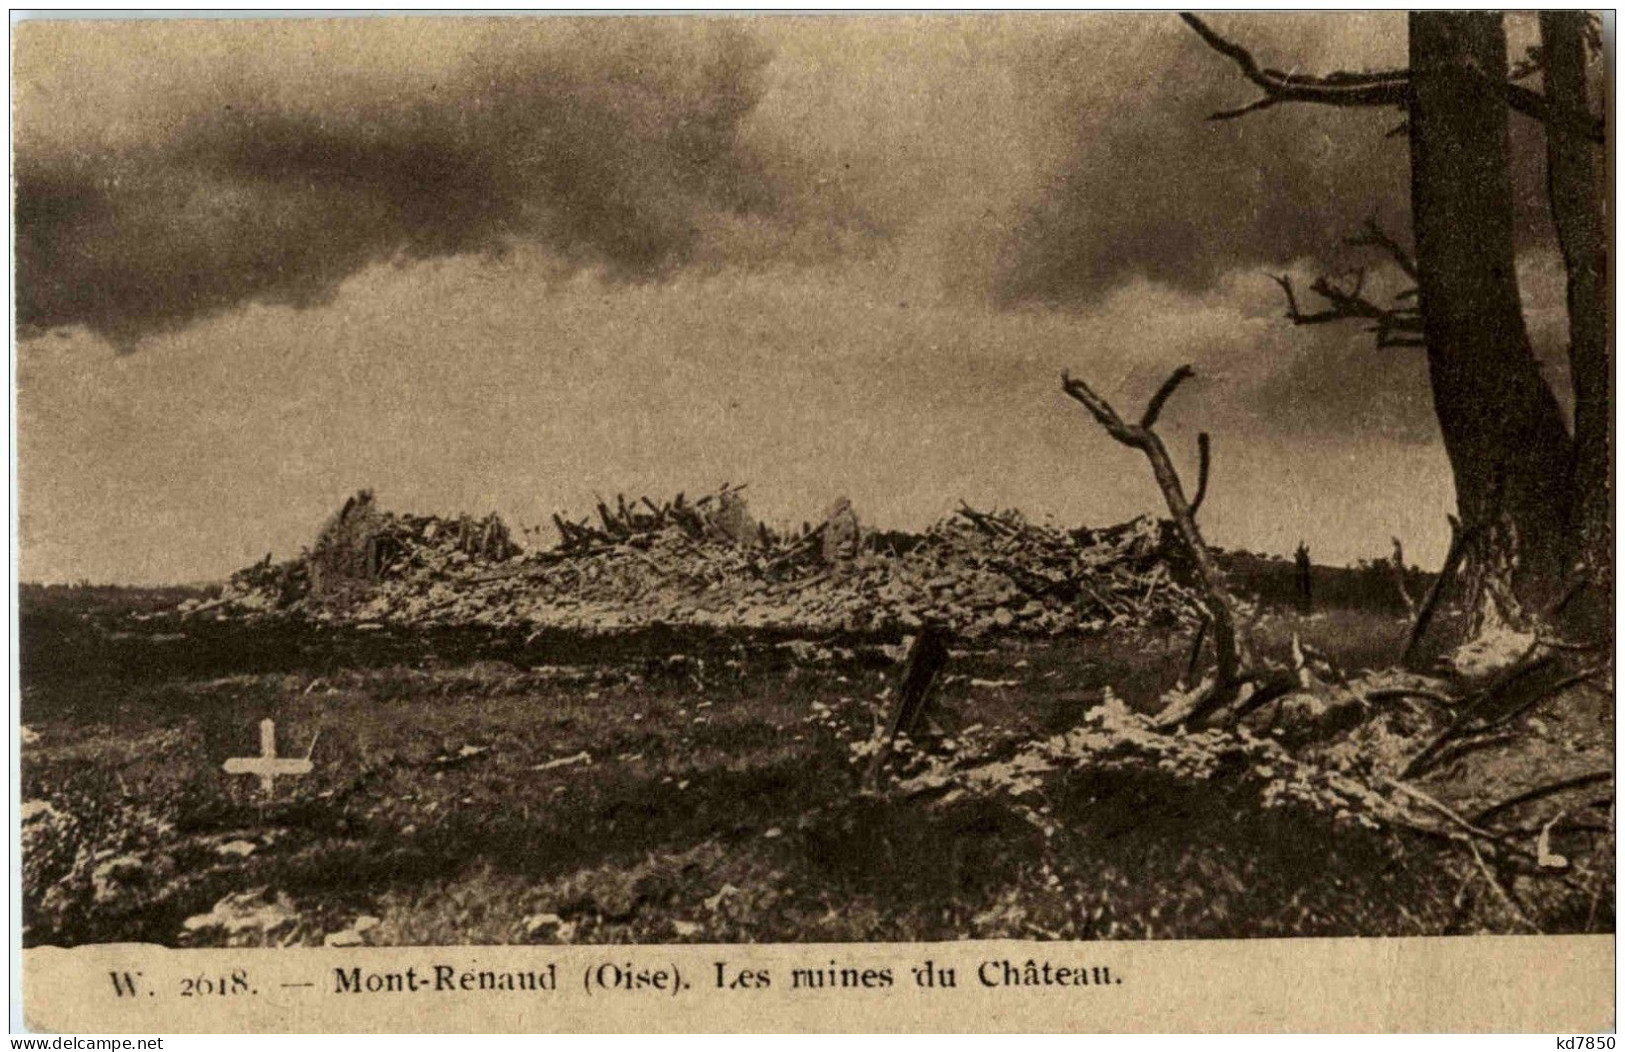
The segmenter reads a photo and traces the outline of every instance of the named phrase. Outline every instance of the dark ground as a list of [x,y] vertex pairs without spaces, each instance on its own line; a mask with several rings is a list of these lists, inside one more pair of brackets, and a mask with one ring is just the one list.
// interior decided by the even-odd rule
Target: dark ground
[[[172,608],[180,593],[26,588],[22,596],[22,724],[22,800],[48,803],[51,813],[25,821],[25,944],[139,940],[178,945],[314,943],[363,923],[365,943],[930,940],[969,937],[1111,938],[1441,934],[1523,929],[1481,889],[1468,895],[1443,846],[1386,832],[1350,832],[1313,813],[1262,809],[1217,787],[1132,778],[1077,778],[1057,804],[1066,834],[1054,840],[986,800],[947,810],[862,792],[850,742],[870,736],[899,673],[893,639],[822,639],[659,630],[601,639],[446,630],[431,633],[132,616]],[[971,727],[1015,742],[1070,727],[1106,687],[1147,711],[1183,671],[1189,635],[1157,630],[1098,637],[961,643],[945,671],[938,722],[949,737]],[[1262,619],[1255,634],[1261,651],[1283,653],[1295,631],[1349,670],[1389,663],[1406,626],[1389,611],[1340,609],[1305,619],[1285,612]],[[254,779],[224,775],[222,761],[257,752],[257,722],[275,718],[280,753],[312,756],[313,774],[279,780],[274,801],[260,799]],[[1613,930],[1612,890],[1604,897],[1567,896],[1537,918],[1542,930]],[[1612,702],[1561,715],[1567,741],[1612,757]],[[233,894],[286,915],[267,929],[185,925]],[[1593,851],[1583,829],[1556,847]]]

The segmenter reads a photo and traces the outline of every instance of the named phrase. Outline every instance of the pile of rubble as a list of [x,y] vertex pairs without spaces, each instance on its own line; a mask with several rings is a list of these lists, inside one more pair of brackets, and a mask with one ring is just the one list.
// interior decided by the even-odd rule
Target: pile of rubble
[[599,502],[597,522],[554,517],[561,541],[549,550],[521,551],[498,519],[448,519],[383,513],[364,491],[328,522],[311,551],[282,564],[266,560],[235,575],[212,607],[231,614],[286,612],[327,620],[385,624],[474,624],[614,632],[655,624],[866,632],[938,623],[962,635],[1007,632],[1043,634],[1096,630],[1111,624],[1189,621],[1197,615],[1163,524],[1146,516],[1111,528],[1066,530],[1030,523],[1017,511],[986,513],[965,507],[921,536],[863,535],[849,502],[839,501],[822,523],[784,536],[753,522],[737,488],[695,500]]

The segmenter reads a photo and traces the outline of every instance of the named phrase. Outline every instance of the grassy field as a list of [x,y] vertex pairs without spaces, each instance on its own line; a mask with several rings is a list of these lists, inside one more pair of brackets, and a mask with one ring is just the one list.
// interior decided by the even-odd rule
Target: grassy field
[[[864,790],[851,743],[870,737],[899,673],[897,639],[812,640],[657,630],[613,639],[508,636],[446,630],[430,634],[128,617],[157,603],[24,593],[22,690],[26,945],[138,940],[174,945],[321,943],[331,937],[374,944],[669,941],[904,940],[975,937],[1110,938],[1439,933],[1517,929],[1486,897],[1463,902],[1459,870],[1439,863],[1445,848],[1425,840],[1332,828],[1321,815],[1262,809],[1219,788],[1128,777],[1077,777],[1056,805],[1064,834],[1052,837],[987,800],[944,809]],[[1160,630],[1090,638],[965,642],[945,670],[936,747],[962,733],[1019,741],[1070,727],[1106,687],[1144,709],[1183,672],[1189,636]],[[1255,629],[1260,649],[1280,653],[1296,633],[1352,668],[1389,662],[1405,627],[1391,614],[1336,611],[1311,618],[1268,616]],[[255,754],[261,718],[275,719],[280,754],[311,757],[314,773],[280,780],[269,802],[251,778],[223,774],[224,759]],[[1613,928],[1612,895],[1604,903],[1560,902],[1544,920],[1546,929]]]

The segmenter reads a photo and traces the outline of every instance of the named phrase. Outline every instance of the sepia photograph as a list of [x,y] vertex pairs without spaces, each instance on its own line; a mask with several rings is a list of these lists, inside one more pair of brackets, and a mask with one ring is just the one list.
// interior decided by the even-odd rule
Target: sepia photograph
[[[140,943],[175,950],[818,945],[770,977],[774,990],[880,989],[941,981],[829,948],[1008,939],[957,976],[971,988],[1111,986],[1125,981],[1090,945],[1127,941],[1606,936],[1610,997],[1616,904],[1611,14],[1483,11],[569,15],[15,19],[12,23],[16,644],[24,951]],[[414,989],[548,990],[549,970],[385,969],[331,953],[311,981],[331,996]],[[144,998],[137,972],[98,966],[98,996]],[[767,976],[718,964],[693,982],[737,990]],[[227,969],[208,994],[255,993]]]

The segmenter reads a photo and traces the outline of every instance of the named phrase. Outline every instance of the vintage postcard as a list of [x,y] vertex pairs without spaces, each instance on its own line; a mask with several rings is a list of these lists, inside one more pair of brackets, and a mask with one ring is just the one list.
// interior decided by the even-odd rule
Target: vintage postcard
[[1584,1035],[1614,1028],[1615,802],[1611,14],[1396,12],[30,18],[12,22],[14,358],[23,1023],[43,1032],[692,1030],[1529,1031]]

